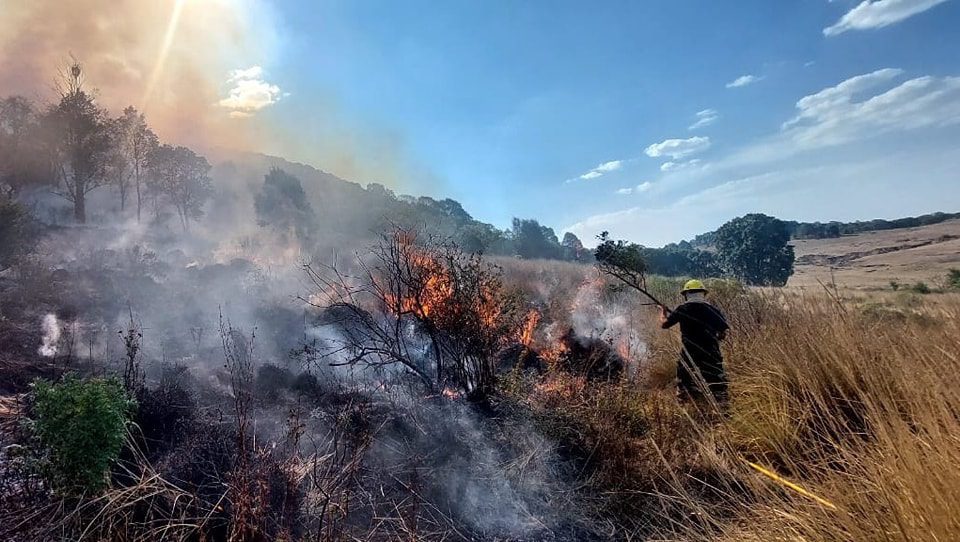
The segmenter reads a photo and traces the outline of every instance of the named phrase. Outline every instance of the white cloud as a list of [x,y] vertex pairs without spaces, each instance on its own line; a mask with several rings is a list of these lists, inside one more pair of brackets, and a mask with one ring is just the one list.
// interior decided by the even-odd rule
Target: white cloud
[[232,86],[227,96],[219,101],[218,105],[228,110],[231,117],[238,118],[249,117],[258,111],[274,104],[284,95],[279,87],[263,80],[263,69],[259,66],[253,66],[246,69],[239,69],[231,71],[228,81]]
[[590,180],[598,178],[609,172],[620,170],[624,164],[624,160],[614,160],[599,164],[599,165],[587,172],[574,179],[571,179],[566,182],[571,182],[578,179],[583,180]]
[[694,130],[708,126],[714,123],[719,117],[719,115],[717,111],[713,109],[705,109],[696,113],[697,120],[687,128],[690,130]]
[[748,74],[747,75],[743,75],[730,82],[726,84],[726,88],[737,88],[745,86],[761,81],[765,77]]
[[262,67],[258,66],[253,66],[246,69],[236,69],[231,71],[228,81],[235,81],[247,79],[261,79],[263,72]]
[[693,159],[686,161],[681,162],[669,161],[664,163],[660,166],[660,170],[664,172],[676,171],[699,165],[702,161],[699,159]]
[[782,129],[793,142],[806,147],[819,147],[840,144],[894,131],[950,125],[960,123],[960,77],[944,77],[924,76],[908,80],[883,92],[875,94],[869,91],[890,84],[902,74],[903,70],[888,68],[850,78],[833,87],[829,87],[799,100],[796,104],[798,114],[783,124]]
[[618,170],[622,167],[622,160],[615,160],[599,164],[595,169],[595,171],[604,172],[608,172]]
[[686,139],[668,139],[661,142],[649,145],[644,151],[647,156],[654,157],[669,157],[676,161],[684,158],[693,154],[699,153],[709,148],[711,144],[710,138],[705,136],[696,136]]
[[861,30],[881,28],[894,24],[939,5],[948,0],[865,0],[848,12],[835,24],[823,30],[825,36],[834,36],[850,30]]
[[616,190],[616,194],[623,195],[637,194],[645,192],[652,188],[653,184],[649,181],[645,181],[633,187],[619,188],[621,189]]

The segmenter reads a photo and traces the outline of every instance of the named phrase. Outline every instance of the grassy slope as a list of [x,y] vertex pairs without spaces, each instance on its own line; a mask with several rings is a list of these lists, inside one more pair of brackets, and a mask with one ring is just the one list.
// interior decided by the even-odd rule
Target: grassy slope
[[832,239],[794,241],[797,257],[796,273],[789,281],[790,286],[818,287],[818,280],[830,282],[831,266],[838,285],[853,288],[888,287],[892,279],[905,284],[923,281],[934,287],[948,269],[960,267],[960,220],[952,220],[943,223],[922,227],[872,232]]

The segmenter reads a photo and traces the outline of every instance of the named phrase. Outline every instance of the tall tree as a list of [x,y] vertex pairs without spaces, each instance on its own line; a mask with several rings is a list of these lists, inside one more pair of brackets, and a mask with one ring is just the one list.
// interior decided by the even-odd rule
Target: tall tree
[[563,250],[563,255],[564,259],[574,261],[581,261],[586,254],[584,247],[580,239],[576,235],[571,232],[566,232],[561,243]]
[[44,128],[44,138],[47,143],[58,180],[61,187],[56,193],[73,204],[75,220],[80,223],[86,223],[86,197],[89,192],[105,183],[105,169],[108,161],[111,141],[105,112],[95,102],[92,96],[83,90],[81,82],[81,68],[76,63],[67,75],[68,82],[61,91],[61,100],[48,111],[43,120]]
[[131,184],[132,171],[123,146],[125,135],[124,117],[108,120],[108,130],[111,143],[105,167],[105,172],[108,182],[117,189],[121,204],[120,208],[121,212],[125,211],[128,192]]
[[[144,114],[139,112],[133,106],[128,106],[117,120],[120,130],[120,151],[127,164],[136,196],[137,208],[137,222],[141,221],[145,183],[149,156],[159,146],[158,138],[146,122]],[[124,198],[123,192],[120,198]]]
[[556,258],[560,256],[561,248],[555,233],[551,228],[541,225],[535,219],[524,219],[514,218],[512,224],[512,235],[517,254],[524,258]]
[[285,234],[289,232],[302,242],[307,242],[316,226],[314,212],[306,195],[299,179],[278,168],[272,168],[270,172],[265,176],[264,185],[254,198],[254,207],[259,225],[264,226],[270,226]]
[[727,272],[748,284],[755,285],[784,286],[793,271],[793,266],[795,258],[793,246],[789,245],[790,235],[784,221],[762,214],[750,214],[728,221],[716,231],[715,244],[721,264]]
[[175,207],[184,231],[188,230],[190,220],[199,218],[203,213],[203,206],[212,193],[212,182],[209,176],[211,166],[205,158],[196,154],[190,149],[180,146],[176,147],[164,144],[156,148],[147,159],[151,175],[149,183],[158,196],[165,199]]
[[0,182],[8,197],[12,197],[22,188],[27,185],[49,182],[50,172],[40,142],[39,120],[37,112],[31,102],[22,96],[11,96],[0,100]]

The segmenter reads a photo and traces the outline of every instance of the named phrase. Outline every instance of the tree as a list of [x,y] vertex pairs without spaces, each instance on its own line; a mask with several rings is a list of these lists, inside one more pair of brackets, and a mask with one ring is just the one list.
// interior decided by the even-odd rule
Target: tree
[[80,223],[86,223],[86,194],[105,183],[105,169],[108,161],[111,141],[105,112],[95,102],[92,96],[83,90],[81,82],[81,70],[79,64],[74,64],[68,77],[66,89],[61,90],[61,101],[49,110],[43,119],[45,139],[49,146],[50,154],[61,189],[55,193],[73,204],[75,220]]
[[105,173],[109,184],[113,185],[117,189],[120,199],[120,208],[121,212],[125,211],[127,195],[131,181],[131,168],[123,148],[124,132],[123,117],[108,120],[108,130],[111,143],[105,166]]
[[[119,136],[119,146],[120,154],[126,162],[128,172],[132,179],[137,201],[137,221],[140,222],[143,202],[143,187],[149,156],[159,145],[157,137],[147,124],[144,115],[131,106],[125,108],[122,115],[116,119]],[[121,189],[121,208],[124,208],[125,189]],[[128,176],[127,187],[130,180]]]
[[282,232],[292,231],[295,236],[302,241],[306,241],[316,226],[314,212],[309,202],[299,179],[278,168],[274,168],[264,177],[264,184],[260,191],[255,195],[254,206],[258,221],[261,226],[271,226]]
[[748,284],[783,286],[793,272],[794,250],[788,243],[790,239],[789,231],[784,223],[776,218],[761,214],[749,214],[729,221],[717,230],[715,242],[720,262],[727,272]]
[[203,213],[202,208],[212,191],[212,183],[208,174],[211,167],[205,158],[196,154],[188,148],[180,146],[175,147],[165,144],[155,148],[148,158],[149,169],[151,173],[151,188],[158,198],[164,198],[176,208],[182,227],[186,232],[190,220],[199,218]]
[[37,233],[34,221],[24,207],[7,195],[0,195],[0,272],[4,271],[16,262],[19,257],[27,252],[32,248],[34,239]]
[[39,118],[33,104],[23,96],[11,96],[0,100],[0,183],[4,188],[8,197],[12,197],[22,188],[27,185],[49,182],[50,173],[40,142]]
[[563,259],[573,261],[581,261],[584,257],[586,253],[583,244],[577,236],[571,232],[566,232],[561,243],[563,250]]
[[665,306],[647,290],[646,277],[649,270],[647,263],[643,257],[643,247],[637,244],[624,241],[611,239],[608,232],[604,231],[596,238],[599,242],[594,253],[597,269],[601,274],[615,279],[644,295],[655,305]]
[[516,253],[523,258],[560,258],[561,248],[557,236],[551,228],[541,225],[534,219],[524,219],[514,218],[512,224],[512,235],[515,246]]

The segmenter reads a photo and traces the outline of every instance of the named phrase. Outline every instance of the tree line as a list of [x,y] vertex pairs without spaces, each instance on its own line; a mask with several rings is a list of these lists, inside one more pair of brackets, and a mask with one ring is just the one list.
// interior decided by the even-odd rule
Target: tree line
[[162,143],[147,123],[144,114],[132,106],[125,108],[119,116],[113,117],[97,103],[94,94],[84,89],[82,68],[75,63],[56,85],[59,95],[56,102],[48,105],[35,104],[23,96],[10,96],[0,100],[0,183],[8,200],[13,200],[24,188],[45,187],[71,204],[75,221],[82,224],[88,220],[87,199],[91,192],[102,187],[112,188],[116,193],[122,212],[135,205],[137,222],[141,221],[148,204],[157,219],[165,208],[174,208],[185,231],[202,213],[203,205],[211,194],[210,164],[204,157],[185,147]]
[[[868,232],[916,227],[936,224],[949,220],[960,219],[960,213],[954,213],[936,212],[912,217],[906,217],[892,220],[882,219],[848,222],[833,221],[827,222],[811,222],[783,221],[789,235],[791,239],[801,240],[806,239],[826,239]],[[715,231],[697,235],[689,244],[696,247],[704,247],[713,245],[715,241]]]

